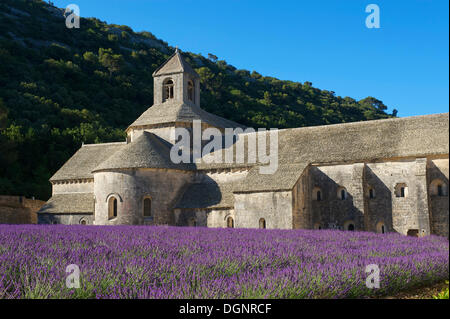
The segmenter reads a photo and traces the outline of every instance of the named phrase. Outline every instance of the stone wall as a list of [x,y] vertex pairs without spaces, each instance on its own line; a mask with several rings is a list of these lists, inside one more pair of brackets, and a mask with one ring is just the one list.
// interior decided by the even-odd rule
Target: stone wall
[[39,219],[39,224],[52,224],[75,225],[82,225],[80,224],[90,225],[94,224],[94,216],[91,214],[53,214],[55,213],[50,214],[40,213],[38,217]]
[[310,169],[312,168],[307,167],[299,179],[294,187],[292,194],[293,198],[293,229],[313,229],[312,216],[311,199],[312,189],[310,180],[311,178]]
[[221,208],[223,209],[175,209],[174,213],[175,215],[175,225],[180,226],[190,226],[214,228],[227,228],[227,220],[230,216],[234,221],[235,219],[234,209]]
[[[426,159],[407,159],[395,161],[387,161],[376,163],[368,163],[366,173],[366,182],[375,189],[375,198],[368,201],[368,221],[367,230],[374,230],[377,221],[382,221],[386,224],[388,231],[395,231],[405,235],[410,231],[417,230],[420,235],[425,235],[430,234],[430,230],[427,198],[426,165]],[[406,185],[404,197],[399,196],[398,192],[397,185]]]
[[[428,162],[428,173],[427,175],[430,213],[431,227],[432,233],[438,235],[449,237],[449,196],[448,198],[449,191],[448,187],[449,183],[449,162],[448,158],[442,158],[430,159]],[[442,193],[438,194],[437,185],[441,185],[442,189]]]
[[[113,172],[99,172],[95,173],[95,183],[94,187],[95,203],[95,225],[120,225],[118,224],[138,225],[146,224],[171,225],[175,225],[175,217],[173,212],[173,208],[186,187],[193,177],[193,173],[188,171],[179,171],[159,169],[132,169]],[[112,219],[108,219],[108,202],[112,195],[117,199],[117,217]],[[152,217],[143,217],[143,202],[145,197],[151,198],[151,205]]]
[[45,203],[44,201],[29,199],[22,196],[0,196],[0,224],[37,224],[37,212]]
[[235,228],[259,228],[259,222],[262,217],[265,220],[266,228],[271,229],[293,229],[293,223],[292,212],[293,206],[292,191],[281,191],[279,192],[268,192],[242,193],[234,194],[235,198]]
[[88,179],[81,181],[72,181],[68,180],[63,182],[54,182],[52,185],[52,194],[78,193],[93,193],[94,187],[94,180],[92,179],[86,180]]
[[[364,230],[364,220],[363,175],[364,164],[358,163],[356,164],[317,166],[310,167],[310,193],[306,195],[311,204],[311,212],[308,213],[312,216],[312,224],[314,228],[324,228],[343,229],[352,224],[355,230]],[[317,198],[317,192],[320,192],[320,198]],[[344,190],[344,198],[340,198]]]

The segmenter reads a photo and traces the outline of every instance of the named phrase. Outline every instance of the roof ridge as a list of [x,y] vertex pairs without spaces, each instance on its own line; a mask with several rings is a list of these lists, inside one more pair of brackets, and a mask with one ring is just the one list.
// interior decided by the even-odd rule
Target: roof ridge
[[121,142],[115,142],[101,143],[85,144],[83,142],[82,147],[93,147],[97,146],[114,145],[118,145],[127,144],[127,142],[125,141]]

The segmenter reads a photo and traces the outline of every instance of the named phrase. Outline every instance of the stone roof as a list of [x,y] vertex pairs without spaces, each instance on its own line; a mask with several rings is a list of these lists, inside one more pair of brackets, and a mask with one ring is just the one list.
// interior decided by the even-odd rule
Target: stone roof
[[154,134],[149,132],[144,132],[136,140],[124,146],[105,161],[93,169],[93,172],[104,170],[118,169],[139,168],[158,168],[171,169],[190,170],[195,169],[195,165],[182,163],[178,164],[173,163],[170,158],[170,152],[172,145],[166,141]]
[[94,210],[94,195],[91,193],[69,193],[65,194],[56,194],[51,197],[43,207],[39,210],[38,214],[93,214]]
[[182,197],[176,205],[175,208],[187,209],[202,208],[206,208],[210,209],[215,208],[230,208],[234,207],[234,199],[233,190],[236,184],[234,183],[224,183],[218,184],[214,182],[208,182],[204,183],[194,183],[188,186]]
[[153,74],[153,77],[172,74],[177,73],[182,73],[186,72],[191,74],[198,78],[200,77],[193,68],[189,64],[185,62],[178,49],[177,49],[167,61],[158,68],[157,68]]
[[[311,127],[279,130],[279,168],[274,175],[260,175],[257,167],[252,168],[245,180],[241,184],[233,186],[238,192],[288,189],[295,184],[305,167],[309,164],[317,164],[374,161],[384,159],[404,157],[420,157],[449,154],[449,113],[440,114],[350,123]],[[84,145],[50,180],[93,178],[92,171],[102,169],[131,168],[146,167],[184,169],[196,169],[191,166],[187,167],[183,164],[173,164],[169,158],[170,144],[150,133],[144,133],[143,137],[130,144],[118,143],[91,145]],[[201,163],[195,165],[197,169],[204,170],[251,166],[258,166],[258,164],[236,163],[227,164]]]
[[181,122],[188,122],[190,123],[194,120],[200,120],[204,123],[206,123],[214,127],[223,128],[228,128],[245,127],[245,126],[210,113],[195,105],[189,105],[181,102],[171,101],[173,100],[154,105],[146,110],[138,119],[129,126],[127,130],[133,127],[150,125]]
[[[422,157],[449,153],[449,113],[431,115],[397,118],[340,124],[278,130],[278,158],[280,166],[287,164],[298,164],[309,163],[313,164],[372,161],[376,160],[403,157]],[[197,163],[197,168],[203,170],[244,166],[243,164],[231,163],[203,163]],[[248,139],[249,135],[258,133],[241,134],[240,138]],[[254,166],[259,164],[250,164],[247,166]],[[247,143],[244,144],[247,150]]]
[[257,192],[270,191],[291,190],[295,185],[303,172],[310,163],[304,162],[305,163],[284,164],[280,164],[277,170],[274,174],[259,174],[259,167],[252,167],[249,171],[245,179],[244,179],[234,187],[233,192]]
[[88,179],[93,178],[92,170],[102,162],[124,146],[127,144],[124,142],[122,143],[112,143],[98,144],[84,145],[60,168],[50,179],[50,181],[55,181],[73,179]]

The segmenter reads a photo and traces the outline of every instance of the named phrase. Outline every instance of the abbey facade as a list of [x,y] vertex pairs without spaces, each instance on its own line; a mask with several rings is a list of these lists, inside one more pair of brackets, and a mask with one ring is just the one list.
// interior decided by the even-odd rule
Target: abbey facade
[[125,224],[286,229],[323,229],[362,230],[382,233],[393,232],[416,236],[435,234],[449,237],[448,187],[449,169],[449,114],[444,114],[278,130],[278,169],[272,174],[261,174],[260,168],[266,164],[247,160],[231,163],[206,163],[202,161],[174,163],[169,154],[177,140],[176,130],[183,127],[192,133],[194,121],[201,121],[201,129],[216,128],[223,132],[226,128],[241,129],[237,139],[242,141],[247,151],[249,141],[256,135],[239,124],[209,113],[200,108],[200,78],[177,51],[154,74],[154,104],[128,127],[126,142],[89,145],[83,145],[50,179],[53,189],[52,197],[38,213],[38,222],[56,224],[120,225]]

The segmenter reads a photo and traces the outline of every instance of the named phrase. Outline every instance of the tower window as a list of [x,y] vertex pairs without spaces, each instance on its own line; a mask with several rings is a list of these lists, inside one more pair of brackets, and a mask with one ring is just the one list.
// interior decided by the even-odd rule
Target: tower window
[[164,82],[163,89],[163,97],[164,101],[169,100],[174,98],[174,84],[173,80],[169,79]]
[[259,221],[259,228],[261,229],[265,229],[266,227],[266,222],[264,218],[261,218]]
[[442,185],[438,185],[437,188],[437,192],[438,196],[443,196],[443,189]]
[[117,200],[115,197],[111,197],[108,202],[108,218],[111,219],[116,218],[117,216]]
[[187,91],[188,95],[188,100],[194,102],[195,102],[195,89],[193,81],[189,80],[188,83],[188,87]]
[[151,199],[149,198],[145,198],[143,202],[143,210],[144,217],[150,217],[152,216],[151,207]]

